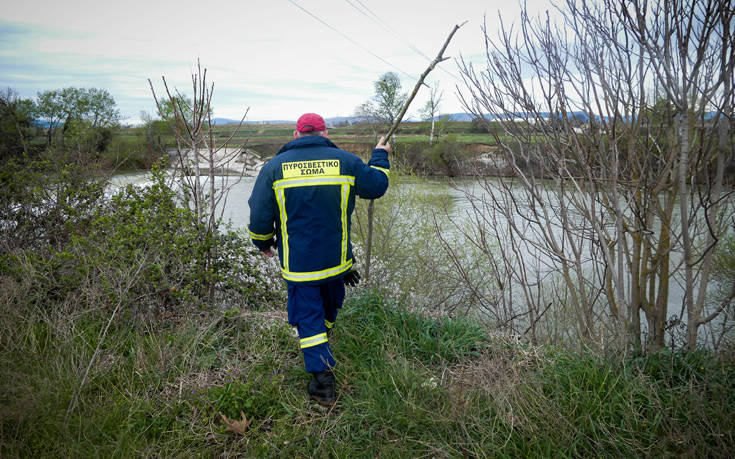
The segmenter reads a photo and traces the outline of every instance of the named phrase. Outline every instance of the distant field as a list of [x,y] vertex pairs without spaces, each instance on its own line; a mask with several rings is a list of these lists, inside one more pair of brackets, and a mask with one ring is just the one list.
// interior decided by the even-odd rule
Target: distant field
[[[241,127],[233,138],[234,142],[243,142],[248,139],[252,143],[262,143],[274,141],[284,143],[292,138],[294,127],[289,125],[250,125]],[[375,134],[370,126],[348,126],[342,127],[329,128],[329,137],[336,143],[373,143],[375,139]],[[467,144],[474,143],[491,145],[495,143],[493,138],[487,133],[470,133],[471,123],[453,122],[442,128],[441,135],[455,134],[458,142]],[[428,142],[428,135],[430,128],[428,123],[407,123],[402,126],[397,135],[398,142]],[[236,129],[236,125],[216,126],[216,130],[218,139],[226,139]]]
[[[213,125],[213,132],[216,142],[220,145],[232,136],[229,146],[236,147],[246,146],[264,158],[272,156],[277,153],[281,146],[292,139],[295,126],[291,124],[244,124],[240,127],[236,124]],[[478,152],[478,145],[495,146],[495,139],[488,132],[476,132],[480,130],[470,122],[440,122],[435,125],[435,139],[441,140],[449,135],[453,135],[456,149],[469,152]],[[329,128],[329,138],[340,147],[359,155],[367,155],[376,141],[376,136],[388,129],[365,124]],[[114,147],[114,151],[120,151],[122,145],[134,150],[136,145],[144,145],[153,135],[157,144],[167,149],[174,148],[175,142],[170,129],[161,122],[152,129],[144,127],[121,128],[116,135],[118,142]],[[415,157],[428,148],[428,137],[430,130],[430,122],[407,122],[402,124],[397,134],[397,144],[393,150],[398,154],[411,154]]]
[[[237,129],[237,137],[274,137],[287,138],[291,137],[294,129],[294,125],[272,124],[258,125],[244,124],[238,128],[237,124],[215,125],[213,129],[218,137],[227,136]],[[445,134],[456,134],[471,140],[482,139],[488,139],[489,135],[485,132],[472,132],[472,124],[468,122],[449,122],[444,124],[437,124],[435,132]],[[372,138],[374,134],[371,125],[355,125],[353,126],[335,127],[329,128],[330,137],[367,137]],[[428,139],[430,128],[429,123],[421,122],[408,122],[402,124],[398,132],[399,137],[419,138]],[[121,135],[134,135],[142,128],[123,128]],[[378,132],[386,130],[378,128]]]

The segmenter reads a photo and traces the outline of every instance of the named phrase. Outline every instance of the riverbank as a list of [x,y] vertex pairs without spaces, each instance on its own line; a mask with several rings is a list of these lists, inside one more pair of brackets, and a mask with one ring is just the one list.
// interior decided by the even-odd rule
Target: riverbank
[[90,338],[69,340],[47,322],[17,318],[26,340],[24,345],[2,350],[2,455],[44,457],[69,456],[163,456],[178,457],[235,455],[364,457],[531,456],[654,456],[687,455],[725,458],[735,447],[735,408],[734,365],[705,352],[607,360],[548,348],[532,348],[502,337],[492,337],[468,321],[425,317],[384,301],[368,291],[351,292],[331,341],[338,363],[339,402],[330,410],[308,400],[305,389],[309,376],[303,370],[297,340],[281,309],[227,309],[150,324],[136,329],[114,321],[75,405],[70,406],[81,376],[76,367],[85,364],[108,317],[100,312],[77,318],[72,324]]
[[[84,178],[85,169],[69,165],[61,175],[44,162],[6,173],[2,211],[5,236],[0,262],[0,457],[112,456],[366,456],[657,456],[680,455],[727,456],[735,447],[732,413],[735,409],[735,364],[728,349],[687,353],[667,349],[650,356],[579,352],[576,342],[547,341],[556,345],[541,346],[490,332],[499,328],[466,313],[476,299],[452,280],[451,266],[434,242],[434,226],[442,223],[423,212],[449,203],[453,197],[441,189],[397,187],[376,206],[376,227],[393,229],[376,233],[372,285],[379,290],[351,289],[331,342],[338,362],[339,404],[329,411],[308,400],[298,339],[285,320],[285,292],[275,260],[260,256],[242,232],[224,231],[217,235],[216,252],[192,211],[181,207],[162,170],[143,178],[149,186],[112,188]],[[356,242],[366,218],[364,205],[355,213],[353,232]],[[355,257],[362,259],[359,243],[355,245]],[[484,267],[469,267],[482,276]]]

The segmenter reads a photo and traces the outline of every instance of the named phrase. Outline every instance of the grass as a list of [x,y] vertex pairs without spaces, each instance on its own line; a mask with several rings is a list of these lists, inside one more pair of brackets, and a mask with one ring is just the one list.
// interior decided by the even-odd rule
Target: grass
[[[231,309],[135,328],[123,322],[114,322],[82,388],[79,377],[89,361],[108,316],[101,310],[63,320],[41,311],[19,313],[3,308],[0,398],[0,456],[92,456],[115,457],[144,456],[187,457],[201,455],[381,457],[516,456],[659,456],[664,455],[729,456],[735,446],[735,383],[733,362],[721,360],[706,352],[665,354],[625,359],[579,355],[561,350],[531,348],[500,337],[491,338],[477,325],[466,320],[427,317],[384,302],[378,295],[363,291],[351,297],[340,314],[332,344],[338,363],[339,403],[329,410],[307,400],[305,386],[308,381],[291,327],[286,324],[284,311]],[[244,436],[228,431],[221,416],[239,420],[242,412],[251,423]],[[75,409],[68,410],[76,392],[80,395]]]

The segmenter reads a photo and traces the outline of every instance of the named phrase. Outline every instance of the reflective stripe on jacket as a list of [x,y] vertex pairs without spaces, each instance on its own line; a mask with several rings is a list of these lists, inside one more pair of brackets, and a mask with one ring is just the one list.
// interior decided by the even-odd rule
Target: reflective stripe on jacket
[[250,209],[249,234],[254,244],[261,250],[268,249],[276,238],[283,278],[292,283],[322,283],[342,275],[352,267],[352,250],[350,238],[351,218],[355,203],[355,196],[372,199],[382,196],[388,187],[390,167],[386,150],[375,149],[367,166],[359,157],[338,148],[329,139],[319,136],[305,136],[288,143],[261,169],[249,201]]

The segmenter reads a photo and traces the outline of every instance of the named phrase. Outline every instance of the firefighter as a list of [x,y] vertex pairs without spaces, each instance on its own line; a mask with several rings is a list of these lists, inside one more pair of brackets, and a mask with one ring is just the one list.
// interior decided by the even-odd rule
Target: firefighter
[[381,137],[367,165],[358,157],[339,148],[326,137],[328,133],[323,118],[316,113],[307,113],[298,118],[293,140],[283,146],[274,158],[262,167],[249,200],[250,212],[249,234],[253,242],[266,257],[274,256],[272,246],[277,249],[282,275],[287,284],[288,294],[287,306],[289,323],[297,328],[306,370],[314,376],[307,386],[308,394],[321,405],[332,405],[336,400],[335,378],[332,370],[336,363],[329,346],[329,338],[345,296],[345,284],[356,285],[360,277],[354,266],[350,237],[351,217],[355,204],[355,196],[371,200],[381,197],[388,188],[390,168],[388,157],[390,145]]

